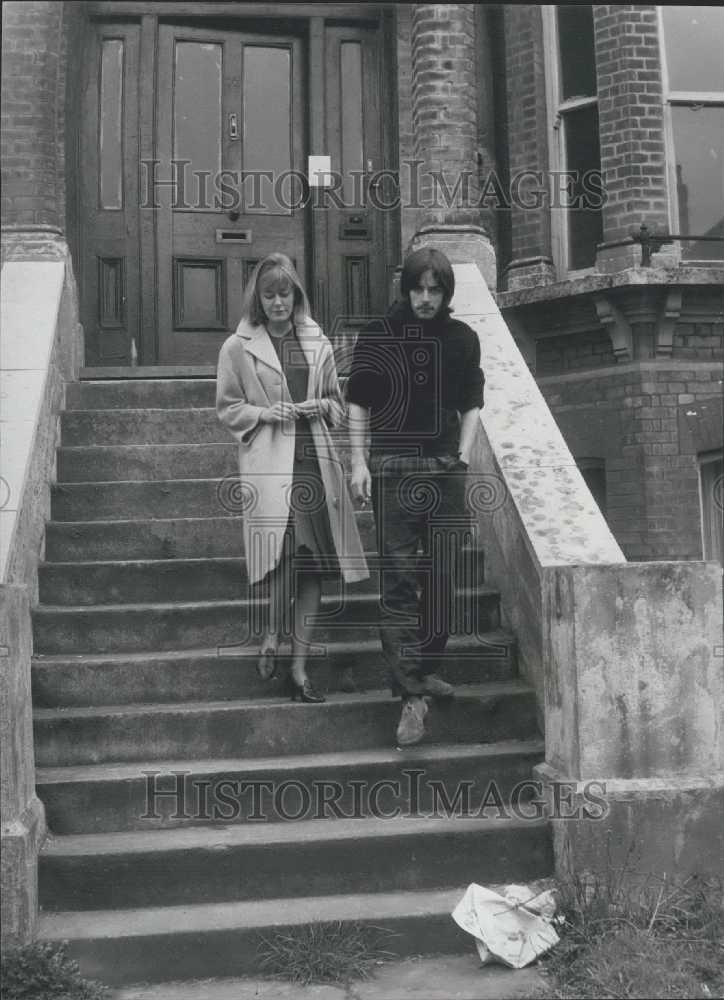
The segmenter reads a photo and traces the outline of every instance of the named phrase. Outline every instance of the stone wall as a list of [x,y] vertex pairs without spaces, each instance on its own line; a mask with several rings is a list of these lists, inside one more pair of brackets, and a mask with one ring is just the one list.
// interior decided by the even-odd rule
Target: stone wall
[[722,745],[722,569],[718,563],[692,562],[627,563],[598,511],[542,395],[480,276],[470,266],[456,269],[455,313],[478,330],[486,376],[486,402],[472,459],[470,491],[486,556],[486,578],[501,591],[503,612],[518,641],[522,668],[537,690],[547,761],[536,770],[552,815],[557,873],[611,872],[633,858],[637,871],[675,876],[694,872],[719,874],[724,838],[720,820],[724,797],[724,765]]
[[2,767],[2,946],[33,939],[37,915],[37,855],[45,833],[44,809],[35,794],[35,781],[31,692],[32,625],[31,609],[37,602],[37,566],[43,554],[45,521],[50,512],[50,486],[55,478],[56,449],[59,439],[59,415],[63,405],[66,382],[77,378],[82,350],[75,284],[67,247],[58,239],[39,234],[27,235],[24,243],[16,231],[8,248],[0,279],[3,342],[0,394],[2,401],[0,444],[3,456],[2,505],[0,516],[0,757]]

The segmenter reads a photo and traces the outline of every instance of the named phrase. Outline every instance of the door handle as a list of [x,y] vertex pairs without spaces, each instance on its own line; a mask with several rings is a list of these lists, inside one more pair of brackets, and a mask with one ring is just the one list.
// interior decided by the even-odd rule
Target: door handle
[[228,116],[228,132],[230,140],[238,140],[239,137],[237,113],[230,113]]

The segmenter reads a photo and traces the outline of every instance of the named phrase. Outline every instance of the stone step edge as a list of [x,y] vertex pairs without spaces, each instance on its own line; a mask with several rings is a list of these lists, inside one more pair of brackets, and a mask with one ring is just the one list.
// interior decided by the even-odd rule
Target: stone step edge
[[[306,706],[273,696],[265,699],[238,699],[229,701],[150,703],[34,709],[33,719],[38,722],[66,721],[113,716],[174,715],[191,715],[212,712],[265,712],[271,707],[289,711],[310,711]],[[503,681],[490,681],[475,685],[461,685],[455,688],[456,701],[469,700],[487,701],[509,696],[519,696],[533,693],[533,688],[521,679],[515,678]],[[391,699],[389,692],[381,690],[350,693],[337,693],[325,703],[315,706],[317,712],[333,711],[343,705],[372,704],[387,704]]]
[[[235,556],[212,556],[190,557],[186,556],[166,558],[140,559],[67,560],[43,560],[38,563],[38,571],[49,568],[56,570],[71,570],[77,567],[125,567],[130,566],[146,568],[164,566],[171,566],[178,567],[187,565],[191,568],[199,564],[237,565],[246,561],[242,554]],[[364,554],[368,565],[372,564],[372,568],[380,568],[381,559],[375,550],[366,550]],[[483,552],[483,550],[472,546],[462,545],[462,552]]]
[[228,903],[202,904],[124,910],[74,911],[45,912],[39,916],[39,938],[46,940],[66,940],[129,939],[170,935],[188,935],[193,939],[197,934],[230,931],[274,931],[281,927],[291,927],[313,922],[359,921],[364,922],[391,919],[420,918],[447,915],[452,923],[451,913],[464,894],[466,886],[421,892],[378,893],[286,898]]
[[[81,664],[87,666],[116,665],[126,663],[137,665],[156,662],[164,662],[249,658],[238,652],[220,654],[216,646],[193,649],[148,651],[131,651],[123,653],[34,654],[31,661],[33,666],[54,667],[59,669],[70,668]],[[448,650],[474,648],[481,646],[504,646],[508,649],[516,645],[515,635],[502,629],[496,629],[474,636],[451,636],[447,646]],[[336,640],[326,643],[326,650],[341,655],[350,652],[378,653],[382,656],[379,637],[349,641],[350,640]]]
[[456,823],[455,833],[464,830],[472,835],[488,835],[502,831],[508,834],[533,826],[547,828],[548,820],[508,817],[454,816],[403,816],[391,818],[370,817],[310,819],[271,824],[259,823],[183,827],[142,831],[125,831],[97,834],[71,834],[54,836],[45,843],[41,853],[46,859],[151,854],[161,854],[186,850],[216,851],[239,847],[270,847],[305,842],[322,846],[337,843],[375,839],[406,838],[423,834],[427,836],[446,835],[451,832],[450,823]]
[[36,769],[36,782],[38,786],[75,783],[80,784],[106,783],[110,781],[144,780],[144,772],[164,773],[183,772],[187,776],[222,774],[242,771],[246,774],[260,774],[284,770],[294,774],[301,768],[321,769],[344,766],[351,768],[399,763],[417,765],[459,760],[494,760],[504,756],[521,757],[543,755],[546,747],[542,738],[523,740],[507,740],[488,743],[448,744],[429,744],[404,750],[389,748],[263,757],[153,760],[149,762],[85,764],[54,767],[40,767]]
[[[161,602],[146,602],[139,604],[50,605],[42,603],[33,609],[33,615],[64,614],[76,615],[93,613],[154,611],[152,612],[206,610],[223,608],[234,609],[263,605],[267,603],[267,598],[238,598],[229,600]],[[499,597],[500,593],[497,589],[486,585],[480,585],[473,588],[460,588],[456,591],[460,596],[473,595],[480,597]],[[358,592],[350,591],[345,598],[346,604],[367,604],[379,601],[379,595],[372,592]],[[325,604],[336,603],[336,594],[327,594],[322,596],[322,608]]]

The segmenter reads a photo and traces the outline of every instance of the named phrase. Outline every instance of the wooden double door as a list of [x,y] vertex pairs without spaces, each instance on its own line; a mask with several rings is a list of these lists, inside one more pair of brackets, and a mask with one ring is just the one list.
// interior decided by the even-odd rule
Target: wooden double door
[[[163,23],[159,18],[145,17],[135,24],[102,20],[89,25],[91,58],[87,60],[82,92],[79,227],[81,302],[89,366],[162,365],[189,368],[215,363],[221,343],[238,324],[244,287],[256,262],[274,250],[292,257],[312,299],[314,314],[341,344],[362,319],[385,308],[395,257],[386,240],[391,221],[374,196],[380,188],[375,174],[385,167],[379,27],[286,21],[286,30],[255,30],[254,23]],[[328,156],[331,172],[320,185],[310,184],[308,156]]]

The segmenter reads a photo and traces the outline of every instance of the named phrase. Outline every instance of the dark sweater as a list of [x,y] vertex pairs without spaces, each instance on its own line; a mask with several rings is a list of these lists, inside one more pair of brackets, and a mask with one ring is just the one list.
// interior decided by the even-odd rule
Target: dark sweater
[[370,410],[371,450],[376,453],[391,454],[413,452],[428,455],[457,454],[459,449],[460,414],[483,405],[484,376],[480,368],[480,347],[477,334],[466,324],[451,317],[448,310],[429,321],[419,320],[406,302],[394,304],[384,319],[372,321],[360,333],[355,348],[347,390],[347,400]]

